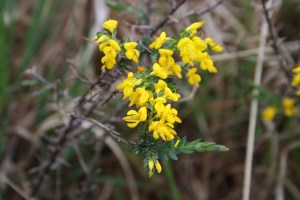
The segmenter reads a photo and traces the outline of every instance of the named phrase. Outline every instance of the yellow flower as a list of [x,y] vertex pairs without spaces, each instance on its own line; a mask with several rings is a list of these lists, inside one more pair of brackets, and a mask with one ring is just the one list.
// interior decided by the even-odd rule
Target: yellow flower
[[291,71],[295,74],[292,82],[291,85],[295,87],[296,86],[300,84],[300,64]]
[[117,86],[118,91],[119,90],[123,90],[123,94],[124,94],[123,100],[132,95],[134,87],[141,84],[142,83],[142,79],[136,79],[134,78],[134,74],[131,72],[129,72],[126,79],[121,83]]
[[[178,100],[181,96],[180,94],[174,93],[172,92],[170,88],[167,87],[167,83],[162,80],[160,80],[154,85],[155,91],[158,97],[157,100],[159,97],[159,96],[164,98],[162,99],[166,99],[165,100],[163,103],[167,102],[166,101],[167,98],[168,99],[174,101],[178,101]],[[164,92],[160,94],[161,91],[162,91]],[[150,103],[154,104],[153,102]]]
[[163,105],[159,107],[154,106],[157,113],[157,117],[160,117],[162,122],[164,123],[166,121],[171,124],[175,123],[176,122],[181,123],[181,120],[178,116],[177,118],[178,111],[175,109],[173,107],[172,109],[170,104],[169,104],[165,106]]
[[194,31],[198,29],[204,25],[205,23],[205,21],[200,21],[202,22],[198,22],[191,24],[188,28],[187,26],[186,31],[190,31],[188,32],[193,31]]
[[97,44],[98,44],[106,42],[110,39],[109,36],[105,35],[100,36],[97,40],[96,43]]
[[192,40],[194,43],[194,44],[198,51],[203,51],[207,49],[207,43],[200,38],[201,37],[195,36],[192,38]]
[[286,116],[291,117],[296,115],[297,111],[296,107],[295,106],[295,101],[291,98],[286,97],[286,98],[283,99],[282,104],[283,102],[284,113]]
[[149,160],[148,162],[149,174],[148,173],[149,177],[152,177],[153,174],[154,162],[153,160]]
[[203,52],[205,53],[202,53],[199,60],[200,62],[200,68],[204,70],[208,70],[211,73],[216,73],[217,71],[217,70],[214,66],[214,64],[207,52]]
[[188,72],[186,76],[188,77],[188,80],[189,84],[194,85],[200,86],[199,85],[199,83],[201,80],[200,74],[199,76],[196,72],[198,71],[197,70],[196,68],[191,68]]
[[190,32],[191,36],[194,36],[199,28],[203,26],[205,22],[206,21],[200,21],[202,22],[198,22],[191,24],[188,28],[187,26],[186,31]]
[[137,44],[136,42],[129,42],[125,44],[124,47],[126,51],[125,54],[128,59],[132,60],[137,63],[138,63],[138,59],[140,55],[140,52],[136,49],[134,48],[138,45]]
[[174,101],[178,101],[178,100],[181,96],[180,94],[174,93],[173,93],[170,88],[166,87],[164,91],[164,95],[163,96],[167,99]]
[[158,160],[156,160],[154,161],[155,167],[158,173],[161,173],[162,169],[162,168]]
[[205,41],[211,48],[213,50],[217,52],[222,52],[223,51],[223,47],[221,47],[218,43],[214,42],[211,38],[206,38]]
[[170,70],[172,73],[172,74],[176,76],[180,79],[182,78],[181,72],[182,70],[180,66],[176,64],[175,64],[171,66],[170,65]]
[[164,103],[166,103],[166,99],[163,97],[158,97],[154,99],[152,99],[154,98],[150,99],[150,101],[154,106],[155,110],[163,110],[164,108]]
[[175,75],[179,78],[182,78],[181,73],[181,67],[175,63],[175,62],[172,56],[173,52],[172,50],[166,49],[159,49],[160,57],[158,62],[160,66],[161,66],[167,70],[169,75]]
[[150,44],[150,45],[149,47],[153,49],[159,49],[169,38],[166,37],[166,33],[164,32],[162,32],[158,38],[156,38],[154,42]]
[[119,21],[113,20],[108,20],[104,22],[102,26],[104,26],[102,27],[110,31],[110,32],[114,32],[112,31],[117,28],[118,22]]
[[174,145],[175,149],[177,147],[180,141],[180,138],[177,138],[177,140],[175,144]]
[[138,68],[138,73],[143,73],[146,69],[147,68],[141,66],[139,67]]
[[165,81],[161,80],[160,80],[155,84],[154,89],[155,87],[155,91],[157,94],[158,95],[160,91],[166,90],[164,89],[167,87],[167,83]]
[[300,73],[295,75],[291,84],[293,87],[294,85],[294,87],[299,85],[300,83]]
[[[101,52],[102,50],[104,54],[104,56],[101,60],[102,64],[103,64],[102,69],[108,68],[106,69],[112,69],[116,63],[117,50],[118,51],[122,50],[121,49],[117,42],[112,39],[109,39],[108,41],[101,44],[100,44],[99,48]],[[100,40],[101,36],[99,39]]]
[[129,98],[130,100],[130,102],[129,107],[130,107],[135,104],[135,105],[139,107],[146,106],[147,106],[148,99],[149,100],[152,96],[152,92],[147,90],[144,88],[137,88],[136,91],[131,94]]
[[292,71],[293,73],[298,74],[300,73],[300,62]]
[[172,57],[173,52],[172,50],[164,49],[159,49],[160,57],[158,63],[162,66],[166,67],[167,68],[175,63],[174,59]]
[[149,174],[148,172],[149,177],[152,177],[153,173],[154,165],[155,167],[157,172],[160,173],[161,173],[162,169],[161,165],[158,160],[149,160],[148,162]]
[[116,52],[111,46],[108,46],[103,49],[104,57],[102,57],[101,61],[103,65],[102,68],[103,69],[107,68],[108,69],[112,69],[116,63],[116,57],[117,53]]
[[111,39],[110,38],[109,43],[112,48],[113,49],[117,51],[120,51],[121,49],[117,42],[115,40]]
[[155,75],[161,78],[161,79],[165,79],[168,78],[169,72],[166,68],[163,67],[156,63],[153,65],[153,72],[150,73],[153,75]]
[[122,118],[124,119],[122,120],[127,121],[127,126],[131,128],[133,128],[137,126],[139,122],[141,122],[146,121],[147,117],[147,108],[145,107],[141,107],[138,111],[138,112],[134,110],[131,110],[127,112],[127,115],[129,115]]
[[296,96],[300,96],[300,90],[299,88],[296,92]]
[[157,139],[160,137],[165,141],[169,141],[173,140],[175,135],[177,135],[177,134],[175,130],[173,130],[174,126],[173,125],[169,123],[165,123],[161,121],[154,121],[150,123],[149,127],[149,131],[153,131],[153,136],[156,140]]
[[179,48],[181,58],[184,63],[189,64],[192,66],[194,66],[194,65],[193,61],[197,60],[198,55],[197,55],[199,51],[196,48],[193,41],[189,38],[185,37],[187,38],[184,38],[180,39],[177,45],[178,50]]
[[274,118],[277,112],[277,108],[274,106],[269,106],[263,110],[262,115],[262,117],[261,115],[263,121],[272,121]]

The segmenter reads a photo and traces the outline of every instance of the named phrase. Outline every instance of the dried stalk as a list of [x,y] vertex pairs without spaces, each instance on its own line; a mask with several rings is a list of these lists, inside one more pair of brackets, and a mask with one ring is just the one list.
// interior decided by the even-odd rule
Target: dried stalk
[[[254,148],[255,131],[256,127],[256,121],[258,109],[258,99],[253,99],[251,102],[250,108],[249,125],[248,130],[247,145],[246,158],[244,175],[243,196],[243,200],[249,200],[250,198],[251,180],[252,168],[252,164]],[[264,54],[266,43],[268,30],[268,26],[266,21],[263,17],[263,19],[260,36],[259,48],[259,52],[256,65],[255,71],[254,84],[257,86],[259,86],[261,82],[263,64],[264,58]],[[253,96],[257,96],[260,92],[256,89],[255,88],[252,92]],[[272,5],[272,0],[270,0],[268,6]]]

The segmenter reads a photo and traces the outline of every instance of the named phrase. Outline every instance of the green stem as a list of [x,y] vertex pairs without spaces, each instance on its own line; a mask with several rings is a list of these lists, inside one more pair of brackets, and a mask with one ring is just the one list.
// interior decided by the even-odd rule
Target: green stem
[[165,168],[166,175],[171,189],[172,195],[173,198],[171,199],[177,200],[181,200],[182,198],[180,194],[180,192],[176,184],[175,177],[174,179],[173,169],[171,167],[171,162],[169,159],[166,163]]

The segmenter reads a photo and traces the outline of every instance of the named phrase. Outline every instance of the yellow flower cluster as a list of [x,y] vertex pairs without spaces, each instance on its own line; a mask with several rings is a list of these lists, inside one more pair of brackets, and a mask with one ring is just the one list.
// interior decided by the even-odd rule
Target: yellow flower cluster
[[[128,127],[133,128],[137,126],[141,122],[147,121],[149,125],[148,127],[148,131],[153,132],[153,137],[156,139],[160,138],[166,141],[172,141],[177,134],[173,127],[175,122],[181,123],[181,119],[176,115],[178,114],[177,110],[171,107],[171,103],[166,105],[167,100],[174,101],[178,101],[180,95],[173,91],[169,88],[166,82],[160,79],[156,83],[150,84],[146,89],[147,81],[142,79],[134,78],[131,71],[123,82],[118,85],[117,89],[122,90],[124,95],[123,99],[129,98],[130,103],[129,104],[130,107],[134,105],[139,109],[137,113],[135,110],[128,111],[127,115],[122,119],[127,122]],[[135,86],[139,86],[135,89],[134,91]]]
[[[296,115],[297,114],[297,110],[296,108],[294,99],[288,97],[284,97],[282,101],[282,106],[284,115],[288,117],[292,117]],[[269,106],[264,109],[261,116],[263,121],[272,121],[278,112],[279,109],[274,105],[270,106]]]
[[294,77],[292,83],[290,84],[294,87],[298,87],[297,92],[296,90],[296,95],[299,96],[300,96],[300,87],[299,89],[300,83],[300,61],[299,64],[291,71],[294,73]]
[[[93,38],[99,46],[99,50],[104,53],[104,55],[101,60],[102,64],[103,64],[102,69],[107,69],[109,70],[113,68],[117,62],[117,56],[118,54],[121,50],[121,48],[118,41],[115,37],[114,33],[119,23],[115,20],[109,20],[103,23],[103,28],[109,31],[110,33],[99,36],[98,35]],[[123,44],[124,47],[126,51],[125,54],[128,59],[138,63],[138,59],[140,55],[140,52],[134,47],[138,46],[136,42],[128,42]]]
[[[105,54],[101,61],[103,65],[102,69],[111,69],[116,65],[118,57],[121,63],[125,57],[138,65],[140,54],[147,53],[152,59],[152,64],[148,67],[138,67],[136,72],[128,72],[127,77],[116,88],[123,92],[123,100],[129,99],[129,107],[136,107],[128,111],[123,120],[127,122],[127,126],[130,128],[140,127],[139,131],[143,132],[143,138],[150,137],[153,142],[158,141],[163,143],[172,141],[176,138],[176,143],[172,145],[175,149],[180,141],[175,130],[175,124],[182,122],[178,115],[178,111],[170,104],[179,100],[181,96],[176,90],[174,83],[175,78],[182,79],[182,73],[185,72],[189,84],[198,86],[201,79],[200,75],[197,70],[206,70],[212,73],[218,72],[209,54],[209,49],[220,53],[223,48],[210,38],[202,38],[197,35],[198,29],[203,26],[205,22],[198,22],[191,25],[182,31],[179,39],[169,38],[164,31],[156,38],[152,41],[141,41],[142,45],[136,42],[126,42],[122,44],[116,37],[116,30],[118,23],[114,20],[108,20],[102,26],[110,32],[101,32],[94,38],[99,46],[100,51]],[[158,160],[159,157],[157,153],[148,153],[145,159],[145,163],[148,167],[149,178],[153,175],[154,166],[159,174],[163,170]],[[174,59],[180,56],[183,65],[181,67]]]
[[[276,115],[280,110],[282,110],[283,114],[288,117],[292,117],[296,115],[297,113],[296,103],[294,99],[289,97],[286,97],[282,99],[281,106],[280,106],[282,109],[278,109],[275,105],[269,106],[264,109],[261,115],[262,120],[265,121],[272,121]],[[298,87],[298,88],[296,92],[296,96],[300,96],[300,61],[296,67],[292,69],[292,71],[294,75],[291,85],[293,87]]]
[[216,73],[217,71],[211,58],[206,50],[209,48],[217,52],[221,52],[223,49],[219,44],[215,42],[210,38],[205,38],[204,40],[196,35],[197,31],[200,27],[204,25],[204,22],[198,22],[193,24],[185,29],[189,34],[179,40],[177,47],[180,52],[180,55],[182,59],[183,63],[187,64],[191,66],[186,75],[190,84],[195,85],[199,85],[201,78],[199,74],[197,74],[197,68],[195,68],[195,62],[200,64],[200,68],[203,70],[207,70],[211,73]]

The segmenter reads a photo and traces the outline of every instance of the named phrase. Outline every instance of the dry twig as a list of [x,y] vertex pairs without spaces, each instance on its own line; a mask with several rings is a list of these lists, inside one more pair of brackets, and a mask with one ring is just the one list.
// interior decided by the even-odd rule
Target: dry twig
[[[251,102],[250,108],[249,125],[248,130],[247,145],[246,158],[244,176],[243,196],[243,200],[249,200],[250,198],[251,179],[252,169],[252,164],[254,148],[254,143],[257,118],[258,106],[258,99],[253,99]],[[259,51],[255,70],[254,85],[259,86],[261,82],[262,72],[264,57],[264,53],[265,49],[268,30],[266,20],[263,19],[260,36]],[[255,89],[253,91],[253,96],[255,96],[259,94],[259,90]],[[272,0],[269,1],[269,6],[272,5]]]

